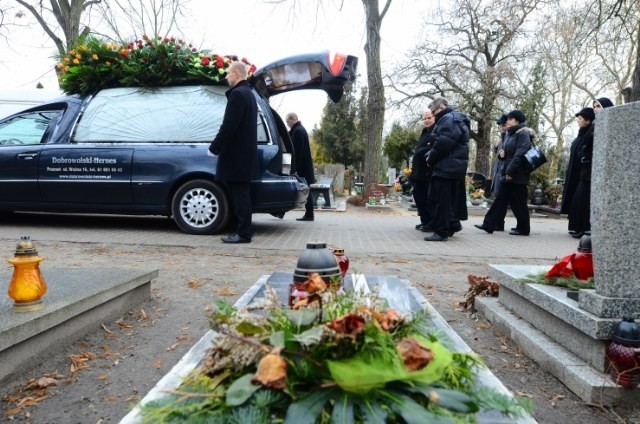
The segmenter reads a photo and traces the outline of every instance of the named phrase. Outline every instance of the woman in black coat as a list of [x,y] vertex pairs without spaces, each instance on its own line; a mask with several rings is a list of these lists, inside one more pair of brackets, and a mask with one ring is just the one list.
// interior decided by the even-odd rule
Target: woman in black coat
[[593,108],[584,108],[576,114],[579,130],[578,135],[572,143],[569,162],[567,169],[561,208],[561,213],[568,214],[569,221],[568,225],[569,233],[576,238],[582,237],[584,233],[590,231],[590,201],[591,179],[591,166],[593,145],[595,112]]
[[526,126],[524,113],[519,110],[512,110],[507,116],[507,130],[503,146],[504,154],[504,165],[502,171],[501,184],[495,200],[486,215],[482,225],[474,226],[491,234],[497,227],[503,223],[509,206],[510,206],[517,221],[516,227],[511,230],[510,235],[528,236],[530,232],[530,218],[527,204],[528,194],[527,188],[530,173],[524,155],[532,146],[531,139],[536,136],[533,131]]
[[427,166],[425,157],[432,147],[434,140],[432,136],[432,132],[435,122],[435,118],[428,108],[423,114],[423,123],[424,127],[420,137],[416,145],[412,159],[412,172],[410,178],[413,188],[413,195],[420,219],[420,224],[417,224],[415,228],[426,232],[432,231],[430,227],[433,216],[433,212],[428,200],[429,183],[431,178],[431,171]]

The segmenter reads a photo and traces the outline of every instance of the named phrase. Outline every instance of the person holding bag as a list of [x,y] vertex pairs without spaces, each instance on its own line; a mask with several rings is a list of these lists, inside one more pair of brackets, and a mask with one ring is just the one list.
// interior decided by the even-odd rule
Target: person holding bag
[[523,112],[519,110],[513,110],[507,114],[507,129],[503,147],[504,153],[504,165],[502,171],[500,188],[492,205],[485,217],[482,225],[475,225],[476,228],[483,230],[490,234],[504,221],[509,205],[517,221],[516,227],[512,228],[509,234],[514,235],[528,236],[530,232],[530,218],[527,204],[528,194],[527,187],[531,171],[524,155],[533,147],[531,139],[535,137],[535,132],[526,126],[526,118]]

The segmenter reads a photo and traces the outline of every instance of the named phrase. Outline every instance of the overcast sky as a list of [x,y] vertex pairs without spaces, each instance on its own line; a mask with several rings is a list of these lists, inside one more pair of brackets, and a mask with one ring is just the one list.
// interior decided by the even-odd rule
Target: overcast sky
[[[189,4],[192,16],[183,28],[187,40],[202,48],[209,48],[220,54],[235,54],[248,59],[258,67],[287,56],[302,53],[331,50],[358,56],[360,60],[359,71],[362,80],[366,80],[364,51],[365,35],[363,6],[360,0],[323,0],[324,9],[307,8],[316,2],[297,0],[297,4],[305,3],[305,8],[291,9],[290,5],[279,5],[267,4],[261,0],[236,0],[232,2],[204,0],[191,0]],[[57,83],[53,69],[56,49],[36,23],[29,28],[11,28],[9,43],[0,41],[0,88],[30,88],[40,82],[47,88],[56,88]],[[382,24],[382,54],[383,68],[390,69],[416,42],[423,18],[431,1],[409,0],[394,0]],[[320,120],[321,112],[327,98],[324,92],[302,91],[274,97],[271,102],[274,108],[282,115],[290,111],[297,112],[302,122],[309,130]],[[344,3],[342,10],[337,9],[340,3]]]

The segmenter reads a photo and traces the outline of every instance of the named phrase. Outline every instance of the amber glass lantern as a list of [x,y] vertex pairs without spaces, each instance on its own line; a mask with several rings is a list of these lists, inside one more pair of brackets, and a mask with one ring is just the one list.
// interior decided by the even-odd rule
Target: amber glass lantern
[[17,311],[32,311],[42,308],[42,297],[46,293],[47,287],[44,279],[39,268],[39,264],[44,258],[39,256],[34,245],[29,236],[23,236],[17,245],[14,258],[8,261],[14,266],[14,271],[12,279],[9,285],[8,292],[9,297],[14,300],[14,305]]

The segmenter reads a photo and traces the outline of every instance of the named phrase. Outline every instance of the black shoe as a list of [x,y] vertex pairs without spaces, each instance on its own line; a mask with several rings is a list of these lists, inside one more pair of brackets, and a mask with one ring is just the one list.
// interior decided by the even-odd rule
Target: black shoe
[[579,239],[586,233],[582,232],[574,232],[574,233],[570,235],[574,238]]
[[474,227],[479,228],[477,229],[483,230],[488,233],[491,234],[493,233],[493,230],[490,230],[483,225],[481,225],[475,224]]
[[448,233],[449,237],[452,237],[455,233],[460,232],[463,228],[461,224],[457,224],[459,225],[452,227],[454,228],[449,229]]
[[425,241],[445,241],[449,238],[448,237],[444,237],[437,234],[438,233],[433,233],[433,234],[424,238]]
[[529,233],[525,233],[520,231],[521,230],[513,230],[509,232],[509,235],[516,235],[525,236],[529,236]]
[[275,212],[273,213],[269,213],[273,216],[277,218],[282,219],[284,218],[285,212]]
[[433,229],[428,226],[424,225],[423,224],[420,228],[421,231],[424,232],[433,232]]
[[314,217],[313,216],[309,216],[305,215],[303,217],[295,219],[298,221],[314,221]]
[[236,234],[229,234],[229,235],[221,237],[221,241],[224,243],[230,243],[234,244],[243,243],[251,243],[251,238],[241,237],[240,235]]

